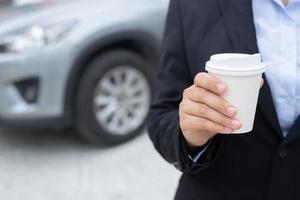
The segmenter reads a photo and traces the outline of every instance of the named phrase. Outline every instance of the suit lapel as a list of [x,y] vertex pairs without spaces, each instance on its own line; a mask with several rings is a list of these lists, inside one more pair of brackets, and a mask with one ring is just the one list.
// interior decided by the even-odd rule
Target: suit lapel
[[279,124],[279,121],[277,115],[272,98],[272,96],[270,88],[266,79],[265,75],[263,75],[264,83],[264,84],[260,91],[260,96],[258,102],[258,106],[259,108],[263,113],[266,119],[271,125],[277,133],[279,137],[283,140],[283,134]]
[[[219,1],[229,35],[233,44],[234,50],[239,53],[248,53],[253,54],[259,52],[257,44],[256,33],[253,20],[252,8],[252,4],[251,0],[219,0]],[[267,81],[264,75],[263,76],[265,83],[263,87],[260,92],[260,97],[258,102],[258,106],[264,115],[266,119],[270,124],[281,139],[283,138],[281,128],[280,128],[275,108],[273,102],[270,89]]]

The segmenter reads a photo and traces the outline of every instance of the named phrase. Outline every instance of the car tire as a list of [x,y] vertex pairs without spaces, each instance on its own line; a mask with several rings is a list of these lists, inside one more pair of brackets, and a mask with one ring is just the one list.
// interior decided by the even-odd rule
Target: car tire
[[[154,67],[142,57],[136,53],[126,50],[115,50],[99,55],[89,63],[80,81],[76,102],[76,126],[80,135],[89,142],[98,145],[113,146],[125,142],[133,138],[142,133],[144,129],[148,111],[152,96],[154,87]],[[107,115],[109,109],[115,111]],[[140,87],[140,93],[134,91]],[[140,105],[133,103],[140,101]],[[136,82],[133,81],[136,75]],[[136,115],[133,116],[134,110]],[[130,113],[130,108],[133,113]],[[106,102],[107,107],[104,106]]]

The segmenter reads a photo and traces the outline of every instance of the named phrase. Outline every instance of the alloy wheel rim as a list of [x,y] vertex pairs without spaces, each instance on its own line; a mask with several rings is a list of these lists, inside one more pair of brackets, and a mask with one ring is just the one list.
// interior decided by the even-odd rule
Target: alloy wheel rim
[[108,132],[113,135],[119,135],[119,136],[128,134],[132,131],[136,130],[144,121],[147,115],[151,97],[151,92],[148,81],[140,71],[131,66],[118,66],[110,70],[104,74],[97,84],[94,95],[94,114],[99,124]]

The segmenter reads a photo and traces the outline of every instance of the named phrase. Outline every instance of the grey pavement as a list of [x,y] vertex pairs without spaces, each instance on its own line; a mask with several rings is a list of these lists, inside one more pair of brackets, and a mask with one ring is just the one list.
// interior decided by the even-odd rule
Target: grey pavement
[[180,174],[170,165],[165,162],[154,150],[146,134],[144,134],[136,139],[126,144],[113,148],[97,148],[86,145],[79,140],[72,131],[57,132],[48,130],[46,131],[8,131],[0,128],[0,199],[7,200],[167,200],[173,198]]

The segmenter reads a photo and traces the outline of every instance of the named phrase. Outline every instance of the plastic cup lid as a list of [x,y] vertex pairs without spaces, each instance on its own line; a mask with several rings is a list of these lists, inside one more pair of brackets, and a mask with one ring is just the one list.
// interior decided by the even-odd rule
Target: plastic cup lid
[[265,70],[265,65],[261,62],[261,58],[260,54],[250,54],[228,53],[224,53],[222,54],[216,54],[212,56],[211,56],[210,60],[206,63],[206,67],[205,69],[209,72],[218,74],[223,75],[240,76],[244,76],[262,74]]

